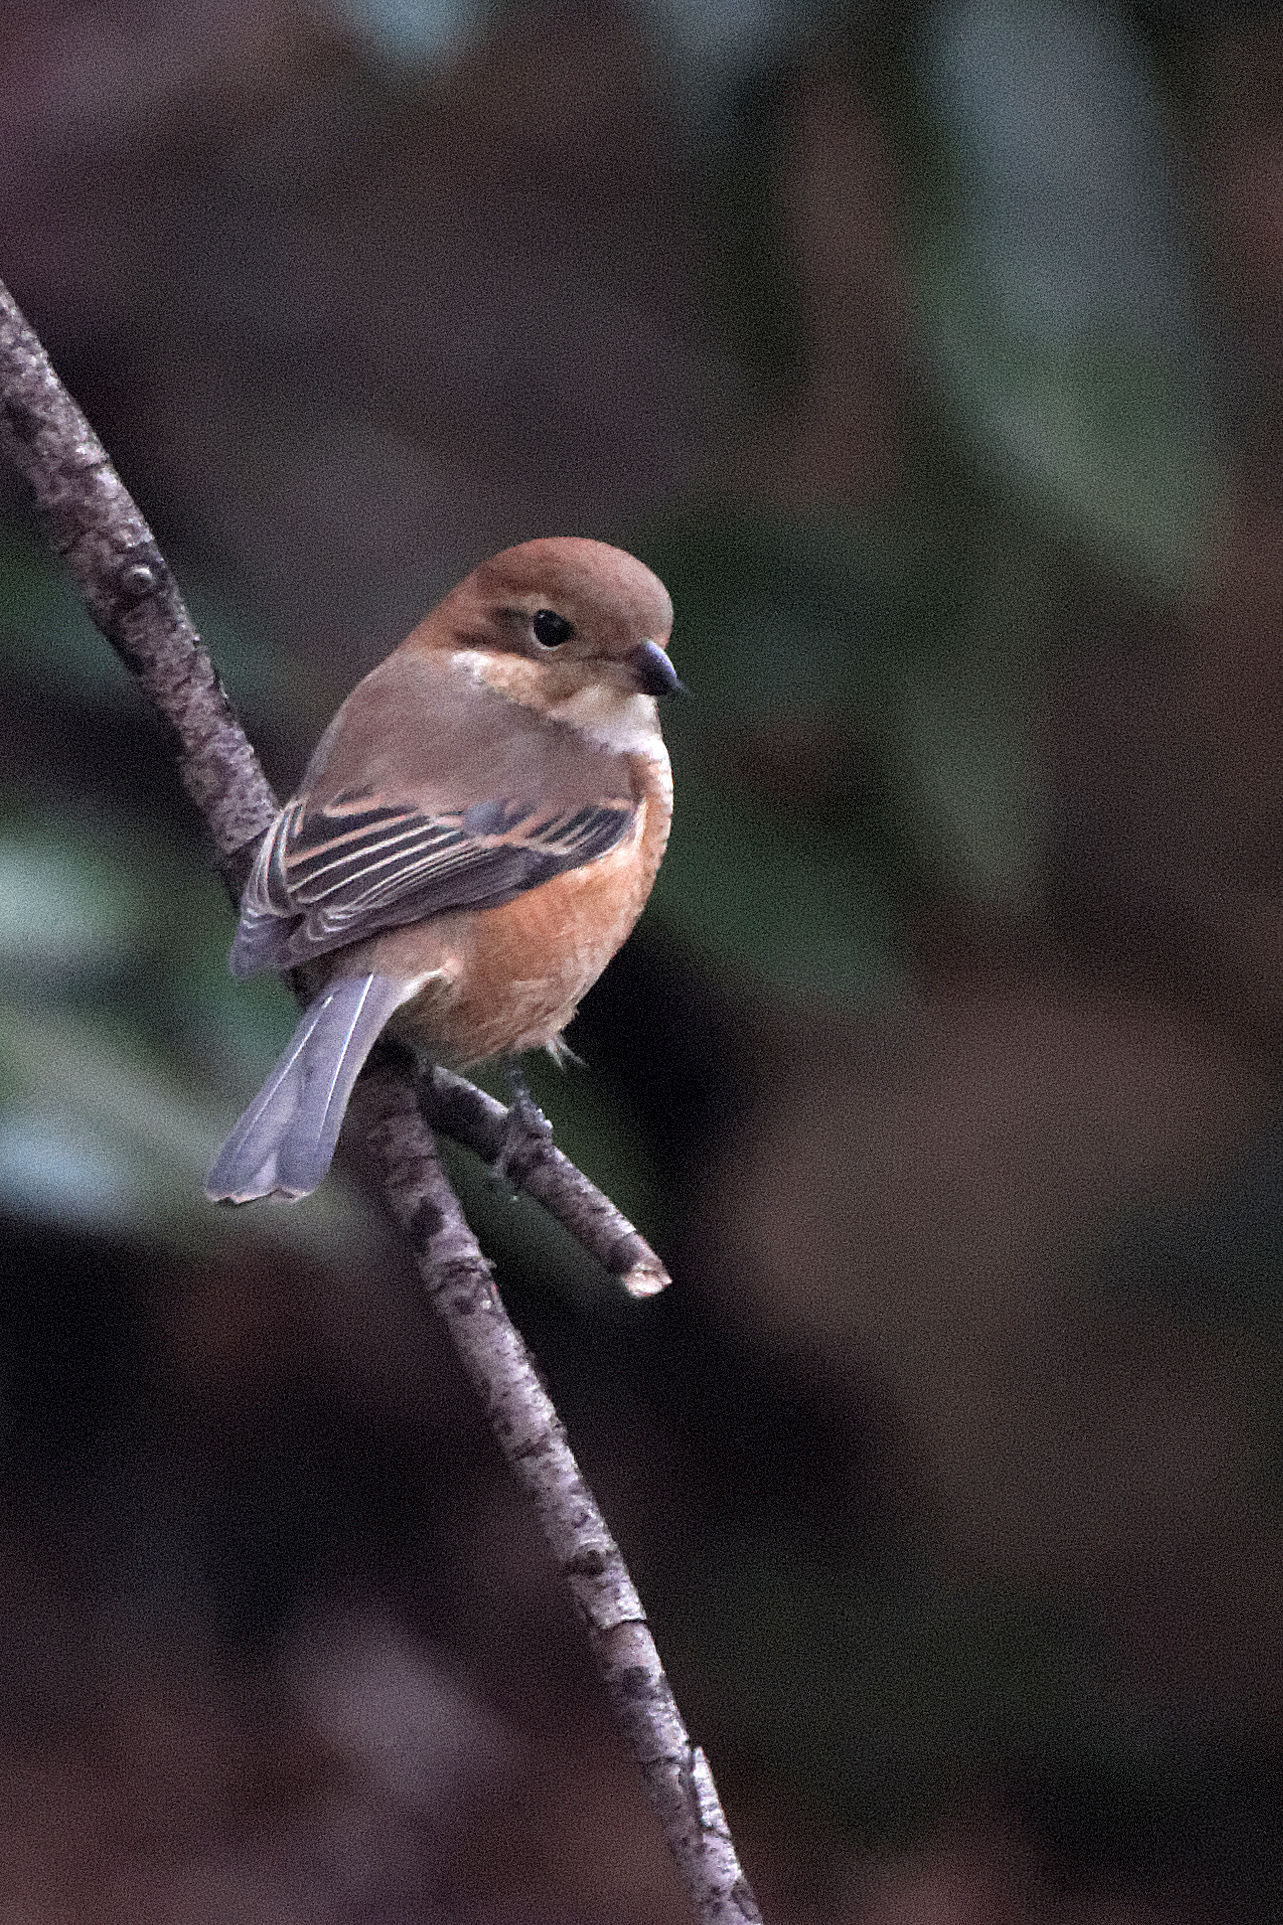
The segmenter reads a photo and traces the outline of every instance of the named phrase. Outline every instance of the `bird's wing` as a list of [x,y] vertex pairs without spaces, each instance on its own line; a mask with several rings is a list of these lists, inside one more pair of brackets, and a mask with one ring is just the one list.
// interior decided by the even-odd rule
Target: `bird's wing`
[[[403,690],[387,675],[371,700],[356,701],[383,671],[375,671],[342,709],[314,757],[300,793],[282,810],[263,841],[245,892],[230,961],[233,974],[245,977],[267,967],[283,970],[392,926],[414,922],[454,909],[495,907],[562,872],[602,856],[631,830],[637,807],[624,758],[594,751],[489,691],[471,690],[462,702],[447,673],[436,676],[433,707],[408,736],[397,758],[397,697],[424,694],[417,686]],[[370,768],[377,781],[334,790],[334,774]],[[386,724],[376,744],[363,740],[381,716]]]
[[244,977],[266,967],[285,969],[391,926],[418,921],[450,909],[495,907],[561,872],[605,853],[627,833],[636,811],[632,803],[600,802],[549,813],[524,801],[482,803],[434,816],[355,793],[313,810],[300,798],[280,813],[262,846],[244,896],[231,959],[232,973]]

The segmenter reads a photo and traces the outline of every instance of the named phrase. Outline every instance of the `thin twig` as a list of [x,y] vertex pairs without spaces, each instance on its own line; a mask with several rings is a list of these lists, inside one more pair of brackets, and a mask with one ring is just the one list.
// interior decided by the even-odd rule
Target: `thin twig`
[[[545,1139],[535,1139],[507,1165],[520,1188],[538,1202],[637,1299],[652,1296],[669,1285],[669,1274],[647,1242],[612,1202],[563,1153]],[[430,1127],[473,1149],[483,1160],[493,1163],[504,1145],[508,1111],[502,1104],[460,1076],[438,1067],[422,1072],[417,1080],[421,1109]]]
[[[570,1451],[560,1420],[494,1287],[488,1267],[442,1171],[412,1075],[386,1048],[361,1079],[352,1106],[381,1168],[388,1205],[409,1238],[428,1297],[445,1322],[511,1468],[535,1505],[544,1535],[580,1611],[612,1707],[639,1766],[696,1917],[707,1925],[745,1925],[761,1916],[738,1861],[706,1762],[685,1731],[631,1579]],[[177,736],[181,777],[210,829],[225,874],[242,873],[247,852],[275,813],[276,801],[198,636],[154,537],[84,417],[58,380],[35,334],[0,283],[0,440],[29,485],[52,544],[63,559],[92,617]]]

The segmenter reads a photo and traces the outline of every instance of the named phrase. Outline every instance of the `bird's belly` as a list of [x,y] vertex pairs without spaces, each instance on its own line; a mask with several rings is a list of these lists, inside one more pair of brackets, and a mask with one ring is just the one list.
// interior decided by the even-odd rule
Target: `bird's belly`
[[552,1043],[573,1017],[578,1003],[631,931],[648,893],[651,877],[640,873],[634,837],[623,848],[546,882],[493,909],[446,914],[419,928],[419,958],[427,928],[438,938],[440,972],[397,1012],[391,1028],[439,1060],[459,1069],[499,1054],[516,1054]]

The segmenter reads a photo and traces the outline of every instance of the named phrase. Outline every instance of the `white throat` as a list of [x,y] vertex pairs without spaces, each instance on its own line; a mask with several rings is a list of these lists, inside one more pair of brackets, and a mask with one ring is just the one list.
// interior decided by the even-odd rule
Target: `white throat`
[[604,684],[595,684],[580,690],[553,706],[549,712],[553,719],[581,730],[595,741],[616,753],[639,754],[658,760],[665,756],[654,697],[639,693],[628,693]]

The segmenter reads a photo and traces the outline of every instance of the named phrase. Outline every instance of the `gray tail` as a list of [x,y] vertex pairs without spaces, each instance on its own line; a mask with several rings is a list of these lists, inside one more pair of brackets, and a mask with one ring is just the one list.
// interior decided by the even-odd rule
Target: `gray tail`
[[241,1203],[269,1195],[295,1199],[313,1192],[330,1166],[353,1085],[375,1040],[406,992],[406,985],[379,974],[339,979],[327,986],[305,1012],[290,1042],[259,1093],[232,1130],[210,1168],[205,1193],[212,1201]]

